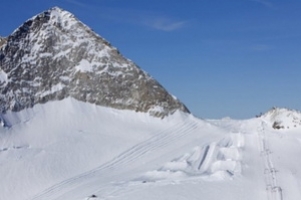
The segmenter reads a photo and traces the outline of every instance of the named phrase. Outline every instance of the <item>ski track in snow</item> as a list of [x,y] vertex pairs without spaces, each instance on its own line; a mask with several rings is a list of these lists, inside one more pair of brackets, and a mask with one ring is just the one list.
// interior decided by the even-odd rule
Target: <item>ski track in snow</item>
[[[199,126],[198,122],[189,119],[175,125],[171,125],[164,130],[158,132],[148,139],[141,142],[133,146],[116,157],[100,166],[87,172],[63,181],[52,186],[38,194],[27,200],[64,200],[76,197],[74,200],[81,200],[94,199],[88,197],[94,194],[98,197],[96,199],[104,199],[117,197],[134,191],[142,187],[149,186],[155,183],[145,183],[141,181],[137,181],[133,180],[133,177],[126,175],[132,168],[123,167],[130,165],[136,167],[144,165],[138,162],[142,158],[147,159],[148,153],[154,151],[163,149],[196,130]],[[268,137],[266,131],[266,126],[265,122],[262,122],[256,133],[258,138],[260,155],[264,164],[264,170],[263,172],[267,195],[267,200],[284,200],[281,188],[277,179],[277,170],[272,160],[272,151],[270,150]],[[225,138],[231,138],[225,146],[226,147],[229,145],[238,148],[244,147],[243,136],[241,132],[237,133],[229,132],[230,134]],[[206,159],[211,159],[212,156],[208,155],[212,150],[209,145],[205,149],[205,153],[201,159],[198,168],[200,171],[206,164]],[[158,183],[164,184],[173,182],[175,180],[159,180]],[[118,180],[118,176],[122,176],[122,178]],[[229,144],[233,142],[238,144]],[[180,182],[185,180],[179,180]]]
[[282,189],[279,185],[277,178],[277,174],[278,172],[273,163],[271,157],[272,151],[270,150],[268,138],[266,135],[266,126],[265,122],[262,122],[261,125],[258,129],[259,146],[261,154],[264,164],[264,177],[265,181],[268,200],[284,200],[283,196]]
[[[124,195],[128,193],[131,193],[144,187],[149,187],[154,186],[159,184],[162,185],[177,184],[185,182],[192,182],[197,179],[204,178],[202,175],[198,176],[187,177],[183,179],[174,180],[164,179],[156,181],[156,180],[148,182],[140,181],[125,181],[117,183],[108,184],[100,188],[92,194],[98,196],[97,200],[98,199],[102,199],[102,200],[110,198],[119,197]],[[214,142],[209,144],[205,148],[204,153],[201,158],[200,163],[197,168],[200,172],[208,170],[212,158],[213,160],[214,154],[218,151],[216,147],[227,149],[226,148],[232,149],[234,148],[239,149],[244,147],[244,136],[240,133],[231,133],[220,141],[220,142],[224,140],[230,140],[225,144],[221,144],[221,146]],[[89,197],[84,200],[94,199]],[[207,164],[209,166],[203,166]],[[204,169],[201,168],[206,168]]]
[[[110,181],[114,181],[109,177],[114,177],[114,174],[110,174],[112,170],[122,169],[123,165],[131,164],[133,162],[146,155],[148,152],[157,150],[157,149],[165,147],[169,145],[193,131],[198,127],[198,123],[193,120],[188,120],[188,124],[185,119],[183,122],[159,132],[152,137],[136,145],[122,153],[110,161],[96,168],[89,171],[56,184],[33,197],[27,200],[42,200],[47,199],[51,200],[64,199],[68,199],[68,195],[72,196],[75,191],[80,189],[84,185],[90,185],[87,187],[83,187],[90,190],[86,192],[88,197],[90,195],[94,192],[94,193],[98,193],[101,191],[106,191],[109,187],[114,190],[116,189],[110,187]],[[102,186],[97,184],[92,184],[99,179],[103,179],[105,178],[109,179],[107,184]]]

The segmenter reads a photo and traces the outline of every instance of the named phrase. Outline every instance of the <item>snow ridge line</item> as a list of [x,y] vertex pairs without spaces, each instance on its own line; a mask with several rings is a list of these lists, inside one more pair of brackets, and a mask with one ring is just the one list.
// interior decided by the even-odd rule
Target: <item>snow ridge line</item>
[[127,164],[134,160],[143,156],[148,152],[167,145],[171,143],[177,139],[184,136],[189,133],[190,130],[194,130],[197,126],[197,123],[189,119],[187,124],[186,120],[181,123],[176,124],[175,126],[169,127],[164,130],[157,133],[152,137],[130,148],[116,157],[110,161],[96,168],[84,173],[66,180],[54,185],[38,194],[28,199],[29,200],[33,200],[44,199],[46,195],[50,197],[58,193],[66,188],[74,186],[76,189],[76,185],[80,184],[85,180],[89,182],[89,178],[93,178],[97,177],[102,178],[111,174],[105,174],[105,171],[109,169],[119,169],[121,164]]
[[266,189],[268,197],[268,200],[284,200],[283,197],[282,188],[278,185],[277,178],[277,172],[278,172],[274,166],[270,155],[272,154],[272,153],[269,147],[268,140],[266,136],[265,128],[266,126],[265,122],[261,122],[261,127],[258,128],[258,133],[260,149],[262,158],[264,162],[265,169],[264,170],[264,176],[266,185]]

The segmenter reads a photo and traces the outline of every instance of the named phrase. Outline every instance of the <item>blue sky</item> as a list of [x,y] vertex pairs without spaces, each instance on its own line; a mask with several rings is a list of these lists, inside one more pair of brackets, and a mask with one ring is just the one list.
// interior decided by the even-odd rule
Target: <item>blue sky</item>
[[69,11],[120,50],[122,54],[132,60],[155,78],[170,92],[182,100],[196,116],[206,118],[219,118],[227,116],[234,118],[250,118],[275,106],[292,108],[301,110],[301,14],[301,1],[257,0],[201,0],[197,1],[177,0],[173,1],[161,0],[133,0],[129,1],[117,0],[34,0],[27,1],[11,0],[1,2],[0,25],[1,23],[0,35],[7,36],[27,19],[53,6],[58,6]]

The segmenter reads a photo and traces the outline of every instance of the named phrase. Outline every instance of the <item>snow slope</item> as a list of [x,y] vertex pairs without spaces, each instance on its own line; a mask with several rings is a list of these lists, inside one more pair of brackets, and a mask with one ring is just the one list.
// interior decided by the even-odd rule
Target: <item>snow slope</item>
[[[10,112],[1,116],[2,122],[12,128],[4,127],[0,128],[0,171],[1,175],[0,192],[0,199],[27,199],[54,185],[71,178],[71,184],[82,184],[93,179],[104,181],[101,177],[112,169],[118,168],[122,171],[129,171],[132,167],[156,158],[156,154],[169,153],[162,151],[162,147],[172,147],[175,143],[184,144],[194,138],[195,134],[185,137],[191,133],[199,133],[198,127],[206,126],[206,124],[193,119],[188,115],[180,113],[163,120],[152,117],[147,114],[138,113],[131,111],[121,111],[89,104],[69,98],[64,100],[35,106],[34,108],[15,113]],[[69,190],[69,181],[59,188]],[[94,189],[99,185],[95,184]],[[14,193],[11,191],[19,191]]]
[[178,112],[173,115],[163,119],[154,118],[146,114],[119,110],[97,106],[69,98],[62,100],[36,106],[17,113],[8,113],[1,116],[1,122],[7,125],[0,128],[0,200],[48,200],[129,199],[133,200],[144,199],[148,200],[159,199],[201,199],[212,200],[221,199],[228,200],[237,199],[252,200],[301,199],[301,168],[298,161],[301,150],[301,134],[300,129],[288,130],[276,130],[269,126],[263,118],[256,118],[242,121],[229,119],[219,120],[200,120],[189,114]]

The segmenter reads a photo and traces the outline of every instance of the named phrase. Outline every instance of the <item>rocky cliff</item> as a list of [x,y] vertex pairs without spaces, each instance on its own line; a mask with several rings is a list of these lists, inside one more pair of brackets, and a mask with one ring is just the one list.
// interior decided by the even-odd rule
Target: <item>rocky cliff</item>
[[7,37],[0,39],[0,112],[5,112],[8,110],[17,111],[33,106],[38,103],[44,103],[54,100],[59,100],[69,97],[82,101],[104,106],[120,109],[128,109],[143,112],[148,112],[153,115],[163,117],[173,113],[177,110],[189,112],[187,108],[178,100],[170,94],[154,79],[132,62],[121,55],[117,49],[81,22],[72,14],[57,7],[54,7],[28,20]]

